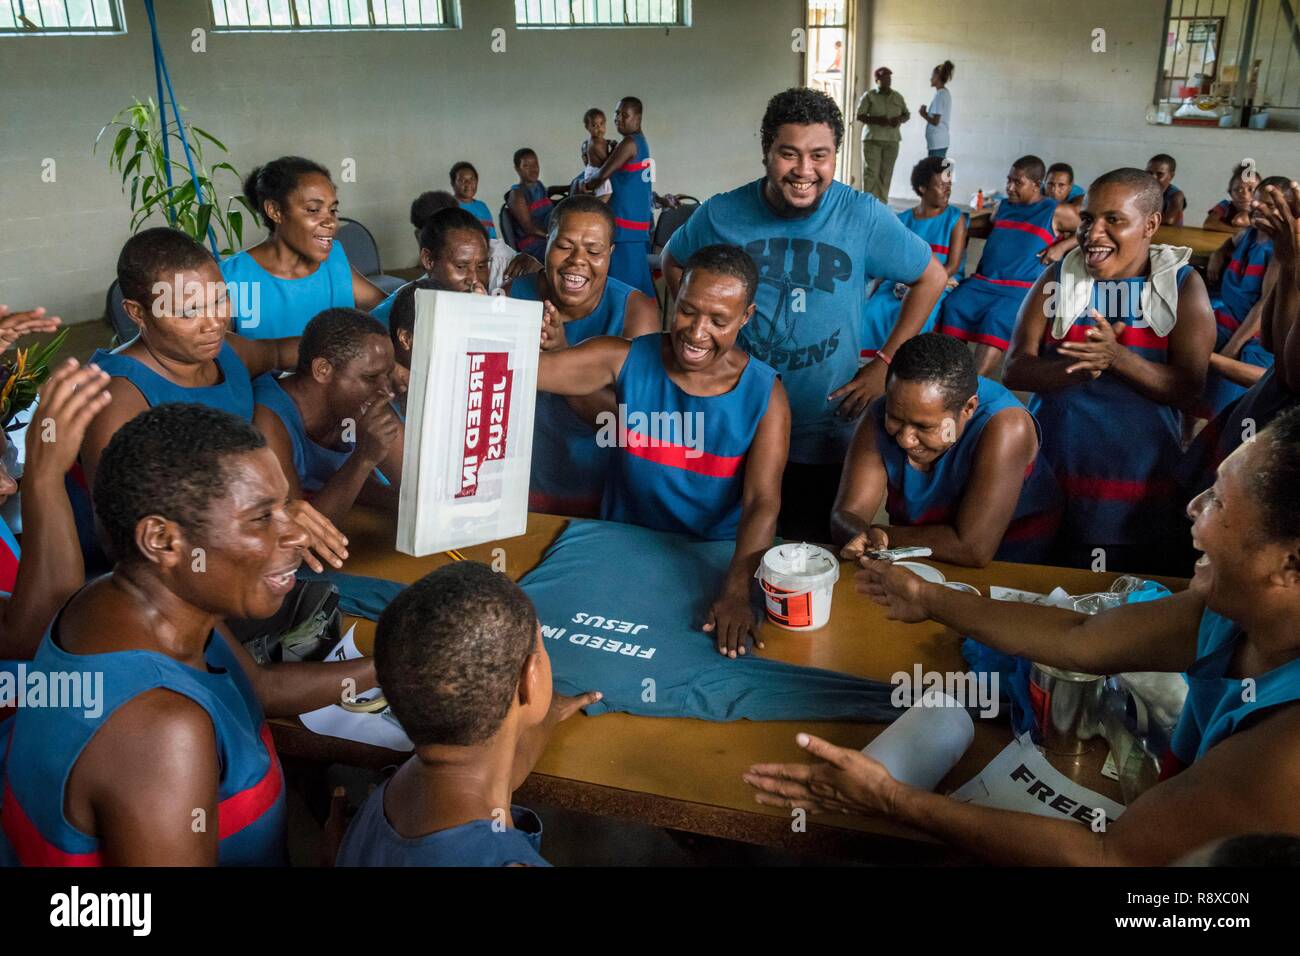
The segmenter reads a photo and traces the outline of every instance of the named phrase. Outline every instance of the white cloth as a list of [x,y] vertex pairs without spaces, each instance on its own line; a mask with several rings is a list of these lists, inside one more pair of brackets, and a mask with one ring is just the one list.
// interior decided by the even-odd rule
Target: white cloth
[[500,238],[491,238],[489,242],[489,293],[494,293],[503,286],[505,279],[505,271],[517,252]]
[[[1150,275],[1143,287],[1140,305],[1142,316],[1157,335],[1168,336],[1177,321],[1178,291],[1177,275],[1180,268],[1190,260],[1192,250],[1186,247],[1152,243],[1149,251]],[[1053,294],[1053,337],[1063,340],[1070,327],[1091,305],[1094,281],[1088,273],[1082,248],[1076,247],[1062,258],[1059,283]]]
[[[599,173],[601,167],[588,165],[583,168],[582,177],[584,183],[588,182]],[[612,193],[612,186],[607,178],[596,188],[594,195],[598,197],[604,196]]]
[[950,142],[950,124],[952,104],[951,93],[945,88],[937,89],[928,109],[928,114],[940,116],[940,122],[936,125],[927,122],[925,131],[927,148],[929,150],[949,148]]

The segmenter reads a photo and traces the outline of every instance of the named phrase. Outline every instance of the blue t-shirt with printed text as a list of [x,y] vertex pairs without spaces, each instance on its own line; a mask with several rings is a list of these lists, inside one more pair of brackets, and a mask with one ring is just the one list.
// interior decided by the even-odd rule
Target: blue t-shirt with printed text
[[683,266],[693,252],[710,244],[729,243],[742,247],[755,260],[760,277],[755,314],[741,334],[740,343],[752,355],[777,369],[786,388],[792,411],[790,461],[805,463],[842,462],[854,424],[834,415],[840,400],[829,400],[829,394],[849,382],[857,372],[859,348],[856,325],[868,283],[875,278],[911,284],[922,275],[932,255],[926,242],[908,230],[886,205],[839,182],[833,182],[812,214],[797,219],[778,216],[762,195],[765,177],[707,200],[673,236],[667,249],[678,264]]

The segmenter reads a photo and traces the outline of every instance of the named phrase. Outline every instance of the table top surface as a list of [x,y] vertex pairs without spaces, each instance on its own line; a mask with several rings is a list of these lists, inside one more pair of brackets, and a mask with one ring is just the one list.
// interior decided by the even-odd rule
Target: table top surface
[[1217,250],[1231,235],[1227,233],[1208,230],[1192,226],[1177,226],[1161,225],[1154,236],[1156,242],[1188,247],[1192,249],[1194,258],[1207,257]]
[[[845,746],[862,747],[884,729],[882,725],[811,721],[727,722],[610,714],[595,717],[576,716],[557,728],[535,772],[567,780],[730,810],[787,816],[789,812],[757,805],[740,774],[755,762],[802,761],[807,757],[794,741],[796,731],[808,731]],[[936,623],[903,624],[885,619],[884,610],[854,591],[852,567],[846,563],[835,589],[830,623],[815,633],[792,633],[763,622],[764,655],[796,664],[833,670],[888,682],[895,672],[911,672],[917,662],[927,671],[964,672],[959,636]],[[345,570],[409,583],[452,559],[444,553],[417,559],[394,551],[395,518],[357,507],[344,525],[352,555]],[[1051,567],[995,563],[983,569],[960,568],[934,562],[950,580],[968,582],[985,590],[990,583],[1045,593],[1058,585],[1075,594],[1104,590],[1117,575]],[[466,557],[487,563],[505,561],[504,571],[516,580],[532,569],[566,524],[562,517],[531,513],[525,535],[460,550]],[[975,775],[1012,739],[1007,719],[978,721],[974,743],[939,789],[953,789]],[[1095,747],[1081,758],[1048,758],[1068,776],[1118,801],[1118,785],[1099,774],[1106,746]],[[820,821],[830,825],[914,838],[916,833],[886,821],[837,816]],[[360,620],[357,629],[357,645],[368,654],[373,642],[373,624]]]

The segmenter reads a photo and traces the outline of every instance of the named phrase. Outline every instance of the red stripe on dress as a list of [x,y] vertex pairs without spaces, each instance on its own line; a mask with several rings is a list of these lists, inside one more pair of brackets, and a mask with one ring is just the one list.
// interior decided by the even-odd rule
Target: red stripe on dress
[[543,198],[529,204],[529,211],[535,211],[541,208],[544,208],[552,204],[550,198]]
[[1254,264],[1246,265],[1241,260],[1233,259],[1228,263],[1227,269],[1240,276],[1254,277],[1255,276],[1262,276],[1266,270],[1266,265],[1262,264]]
[[651,227],[651,223],[631,220],[615,217],[615,223],[616,227],[641,231],[649,231]]
[[283,775],[268,724],[264,722],[259,735],[269,758],[270,763],[265,775],[254,785],[221,801],[218,807],[218,838],[223,840],[256,822],[275,804],[283,788]]
[[19,557],[14,554],[7,541],[0,540],[0,590],[12,594],[15,586],[19,564]]
[[[1130,328],[1126,327],[1117,339],[1122,346],[1168,351],[1168,338],[1159,335],[1148,327]],[[1063,342],[1088,342],[1087,332],[1096,326],[1074,323],[1067,331],[1065,337],[1058,339],[1053,335],[1049,327],[1045,335],[1045,341],[1051,344]]]
[[949,252],[949,246],[931,243],[930,247],[933,253],[947,255]]
[[1069,496],[1076,496],[1109,501],[1125,501],[1134,502],[1170,496],[1176,491],[1175,483],[1169,478],[1149,481],[1095,478],[1064,474],[1059,477],[1062,489]]
[[1216,324],[1228,331],[1235,331],[1241,324],[1229,313],[1225,310],[1216,308],[1214,312]]
[[601,509],[601,497],[568,498],[530,490],[528,500],[528,507],[530,511],[573,517],[598,517]]
[[728,478],[736,476],[746,456],[721,456],[669,442],[655,441],[637,432],[622,430],[619,443],[629,453],[643,459],[669,467],[673,467],[711,477]]
[[490,231],[494,229],[495,225],[491,219],[487,220],[481,220],[480,218],[479,222],[483,225],[486,230]]
[[1038,226],[1025,222],[1010,220],[999,220],[993,223],[993,228],[1010,229],[1029,233],[1044,241],[1049,246],[1055,243],[1056,237],[1050,232]]
[[991,278],[978,273],[974,273],[971,278],[997,285],[1027,289],[1032,287],[1034,283],[1031,281]]
[[948,325],[940,327],[940,332],[962,340],[988,345],[1006,351],[1009,347],[1009,341],[990,335],[975,332]]
[[1003,543],[1010,542],[1014,543],[1042,539],[1054,536],[1060,525],[1061,515],[1059,510],[1051,510],[1025,516],[1010,522],[1003,538]]
[[652,163],[648,158],[642,161],[628,163],[619,168],[624,172],[637,172],[649,167]]
[[0,821],[5,835],[14,849],[21,865],[31,867],[80,867],[103,866],[103,860],[99,851],[77,854],[65,852],[44,838],[19,804],[9,784],[6,779],[3,797],[3,805],[0,809]]

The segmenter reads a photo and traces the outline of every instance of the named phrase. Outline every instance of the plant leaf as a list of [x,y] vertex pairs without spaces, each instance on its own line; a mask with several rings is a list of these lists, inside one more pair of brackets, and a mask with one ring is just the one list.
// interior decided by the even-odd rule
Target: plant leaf
[[191,126],[192,131],[196,134],[208,140],[218,147],[224,152],[229,152],[226,146],[219,140],[211,134],[204,130],[196,126]]

